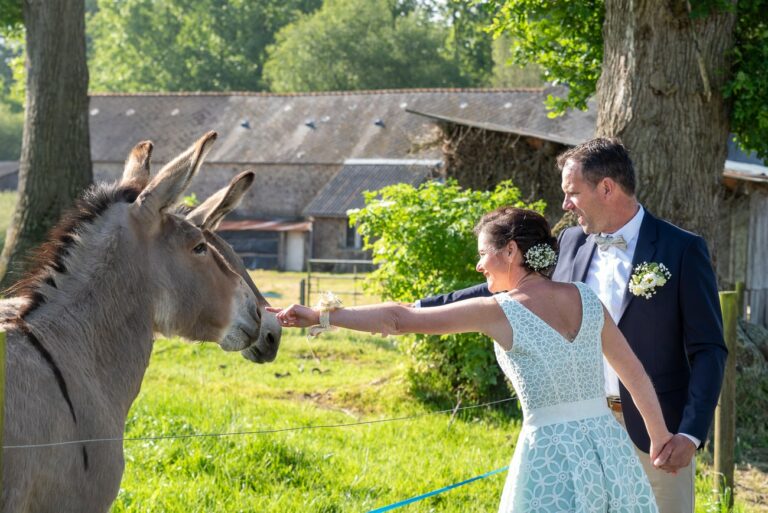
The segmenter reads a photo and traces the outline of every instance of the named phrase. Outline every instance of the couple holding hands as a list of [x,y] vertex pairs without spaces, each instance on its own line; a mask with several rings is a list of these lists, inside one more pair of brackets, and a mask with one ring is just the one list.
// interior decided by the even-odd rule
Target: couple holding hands
[[499,365],[512,383],[522,405],[524,420],[501,499],[499,512],[693,512],[695,452],[705,441],[717,402],[727,356],[714,272],[704,239],[654,217],[639,204],[635,194],[635,171],[625,148],[618,140],[596,138],[564,152],[558,159],[564,195],[563,208],[577,215],[579,227],[568,228],[555,240],[545,219],[537,212],[506,206],[484,215],[476,227],[479,258],[476,269],[484,275],[487,283],[445,295],[422,299],[412,306],[393,303],[322,311],[297,305],[284,309],[272,308],[283,326],[304,327],[320,324],[385,334],[482,332],[491,338]]

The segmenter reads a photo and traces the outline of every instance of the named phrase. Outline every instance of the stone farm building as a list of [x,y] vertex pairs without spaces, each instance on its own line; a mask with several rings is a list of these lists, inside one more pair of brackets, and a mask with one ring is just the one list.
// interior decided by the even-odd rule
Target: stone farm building
[[[153,168],[157,169],[207,130],[217,130],[219,137],[191,191],[201,200],[223,185],[236,173],[248,169],[257,173],[254,186],[236,212],[220,228],[251,266],[300,271],[308,258],[329,259],[366,259],[359,236],[348,225],[346,210],[363,206],[362,192],[401,182],[417,185],[428,179],[444,177],[446,163],[465,170],[452,157],[444,155],[447,143],[444,120],[459,120],[472,126],[513,128],[517,135],[503,137],[507,148],[522,137],[523,158],[504,166],[519,185],[539,184],[530,178],[546,172],[555,192],[536,186],[527,191],[528,196],[552,199],[557,212],[559,183],[552,160],[557,152],[592,135],[594,114],[579,112],[552,121],[545,115],[542,90],[474,90],[432,89],[299,94],[196,94],[116,94],[92,95],[90,105],[91,146],[96,180],[116,180],[131,146],[145,138],[154,141]],[[469,186],[493,186],[496,176],[487,173],[482,180],[462,179]]]

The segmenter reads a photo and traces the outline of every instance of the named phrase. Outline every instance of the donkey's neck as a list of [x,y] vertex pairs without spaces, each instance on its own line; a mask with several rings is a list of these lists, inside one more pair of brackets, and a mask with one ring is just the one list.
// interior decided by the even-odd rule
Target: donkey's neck
[[[79,230],[75,241],[62,261],[64,271],[51,274],[51,279],[41,283],[38,290],[41,301],[23,317],[27,327],[51,354],[67,382],[76,410],[79,399],[92,400],[91,392],[105,398],[125,416],[138,392],[149,361],[152,347],[153,305],[142,276],[146,258],[129,229],[120,222],[127,217],[119,212],[126,204],[114,206],[101,218]],[[100,391],[86,390],[96,385]],[[80,405],[90,407],[98,405]]]

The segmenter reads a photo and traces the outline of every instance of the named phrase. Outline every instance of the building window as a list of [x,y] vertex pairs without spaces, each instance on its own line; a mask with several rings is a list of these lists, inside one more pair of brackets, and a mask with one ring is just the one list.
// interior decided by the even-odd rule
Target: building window
[[362,237],[358,232],[355,226],[350,226],[347,220],[346,237],[346,248],[351,249],[362,249]]

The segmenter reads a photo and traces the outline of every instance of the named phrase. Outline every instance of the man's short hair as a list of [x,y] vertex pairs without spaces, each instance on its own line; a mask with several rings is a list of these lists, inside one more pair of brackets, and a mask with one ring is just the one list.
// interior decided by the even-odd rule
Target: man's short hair
[[625,147],[618,138],[596,138],[585,142],[566,151],[557,157],[558,170],[562,170],[568,160],[572,160],[580,164],[583,178],[594,187],[604,178],[610,178],[620,185],[624,192],[634,196],[636,188],[636,178],[633,164]]

